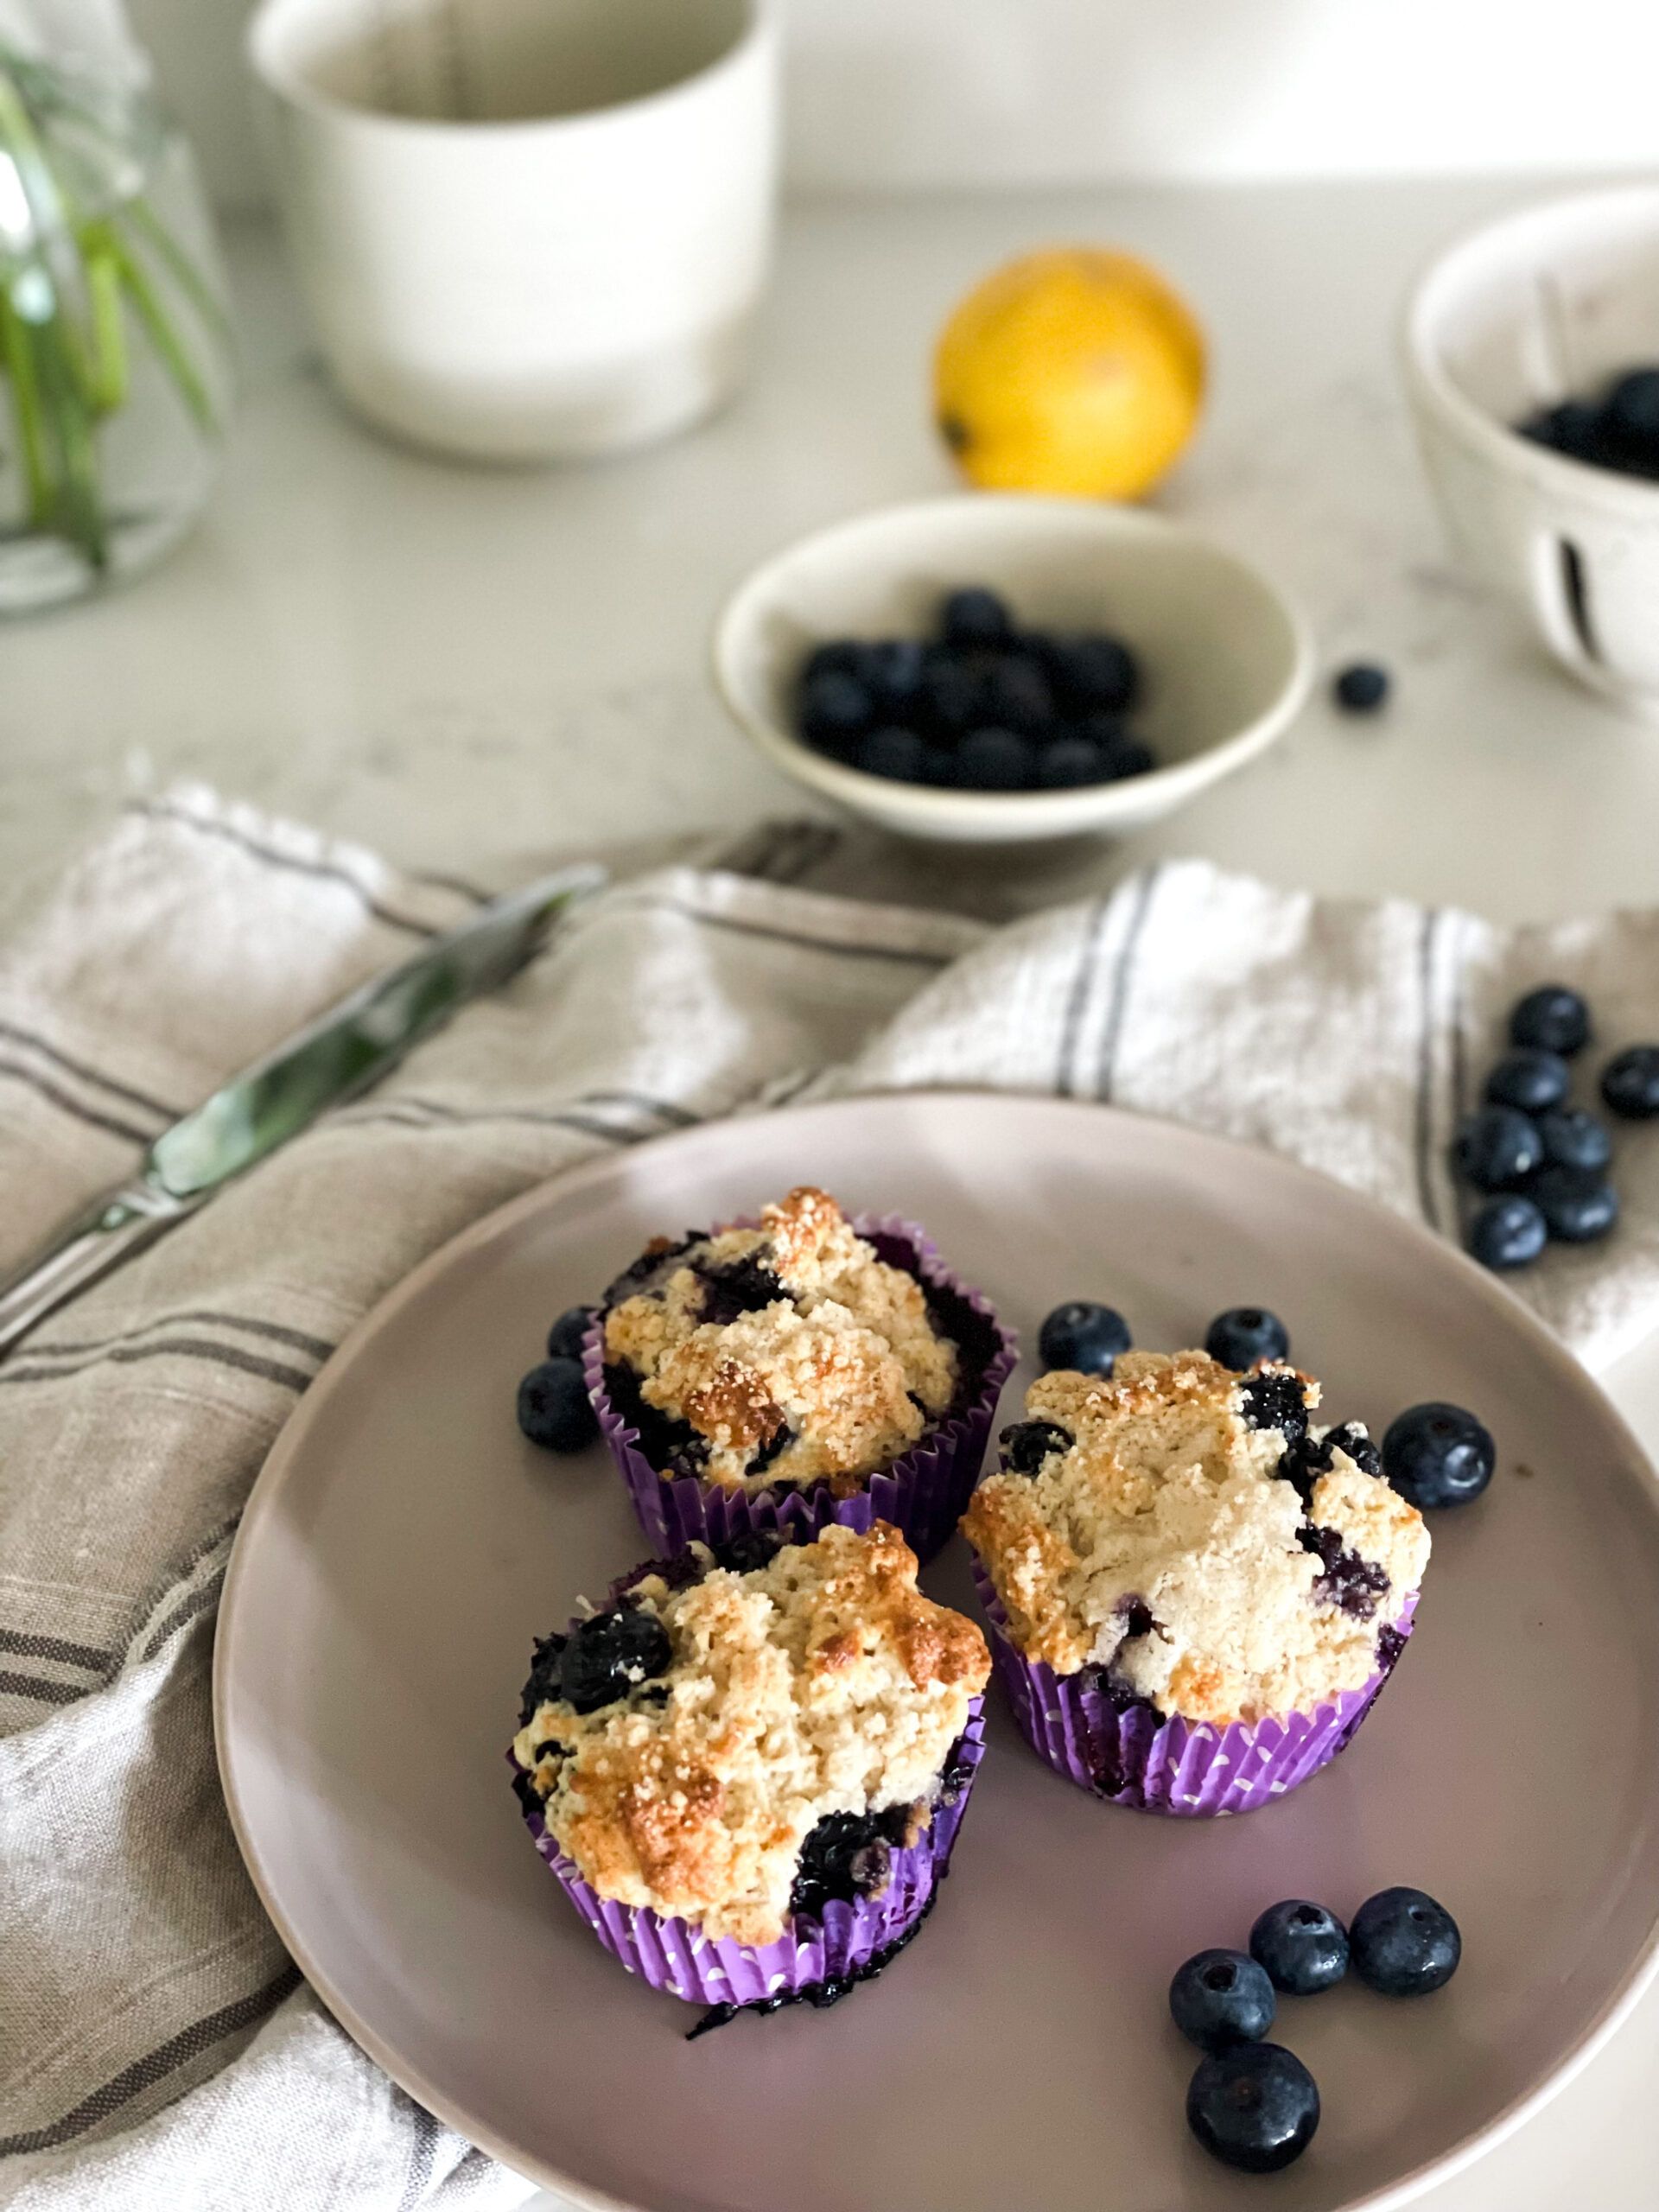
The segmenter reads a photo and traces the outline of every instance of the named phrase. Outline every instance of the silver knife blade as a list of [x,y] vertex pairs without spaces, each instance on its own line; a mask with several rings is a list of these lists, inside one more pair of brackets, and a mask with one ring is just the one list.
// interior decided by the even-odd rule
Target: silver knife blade
[[193,1197],[239,1174],[305,1127],[322,1109],[342,1103],[367,1088],[466,1000],[506,981],[533,954],[558,912],[604,880],[604,871],[587,867],[569,869],[498,900],[401,967],[363,986],[257,1064],[239,1074],[156,1140],[142,1173],[175,1199]]
[[105,1193],[61,1228],[0,1287],[0,1357],[58,1306],[194,1211],[214,1192],[306,1128],[325,1109],[343,1103],[371,1086],[468,999],[506,982],[536,951],[559,916],[607,880],[604,868],[584,864],[565,869],[497,900],[398,968],[365,984],[219,1090],[155,1140],[132,1182]]

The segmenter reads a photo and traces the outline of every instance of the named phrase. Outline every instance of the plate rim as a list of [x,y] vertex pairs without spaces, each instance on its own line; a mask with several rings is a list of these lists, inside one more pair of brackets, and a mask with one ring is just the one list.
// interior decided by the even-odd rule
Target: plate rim
[[[565,2196],[582,2212],[651,2212],[651,2209],[611,2195],[531,2155],[479,2120],[392,2047],[332,1986],[330,1974],[277,1908],[241,1802],[232,1745],[231,1679],[241,1594],[264,1524],[271,1518],[287,1477],[329,1395],[367,1342],[450,1268],[566,1193],[614,1179],[630,1157],[648,1147],[693,1150],[729,1135],[751,1116],[740,1112],[664,1134],[554,1173],[480,1217],[435,1248],[372,1305],[340,1340],[272,1443],[250,1490],[232,1543],[217,1616],[212,1677],[212,1711],[216,1763],[223,1798],[240,1856],[260,1902],[305,1980],[334,2018],[392,2082],[457,2133],[525,2179]],[[1134,1112],[1098,1101],[959,1084],[875,1091],[774,1109],[781,1118],[822,1119],[925,1101],[944,1107],[995,1102],[1040,1115],[1098,1116],[1180,1145],[1217,1149],[1332,1191],[1452,1265],[1468,1291],[1527,1337],[1557,1382],[1593,1394],[1625,1443],[1656,1513],[1659,1515],[1659,1468],[1597,1378],[1513,1290],[1427,1226],[1289,1154],[1162,1116]],[[1602,2051],[1659,1974],[1658,1909],[1644,1942],[1600,2012],[1556,2065],[1461,2143],[1363,2196],[1347,2198],[1332,2212],[1395,2212],[1431,2188],[1463,2172],[1531,2120]]]

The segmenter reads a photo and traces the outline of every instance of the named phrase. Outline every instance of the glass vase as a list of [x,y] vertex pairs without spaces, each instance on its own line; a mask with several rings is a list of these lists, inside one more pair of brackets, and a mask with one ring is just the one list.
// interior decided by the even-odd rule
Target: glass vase
[[140,570],[174,545],[201,512],[214,473],[231,394],[230,338],[222,277],[206,205],[188,149],[130,73],[98,73],[83,58],[9,43],[0,22],[0,615],[29,613],[83,594]]

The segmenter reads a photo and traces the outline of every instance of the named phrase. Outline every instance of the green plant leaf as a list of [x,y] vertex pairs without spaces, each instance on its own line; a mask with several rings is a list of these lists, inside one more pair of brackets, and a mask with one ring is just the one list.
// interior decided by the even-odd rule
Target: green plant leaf
[[111,228],[110,236],[124,288],[158,357],[190,413],[205,433],[212,435],[218,429],[217,416],[213,398],[171,324],[148,275],[125,240]]
[[111,245],[105,224],[89,224],[81,230],[80,239],[91,314],[90,389],[93,404],[100,414],[113,413],[125,402],[130,384],[130,367],[122,302],[120,258]]
[[228,349],[233,342],[234,332],[219,296],[181,245],[162,220],[147,198],[139,197],[128,203],[122,211],[124,218],[150,246],[210,332]]
[[0,289],[0,364],[7,372],[10,385],[13,415],[24,478],[29,522],[37,528],[48,528],[53,504],[46,429],[34,356],[33,324],[16,313],[7,288]]

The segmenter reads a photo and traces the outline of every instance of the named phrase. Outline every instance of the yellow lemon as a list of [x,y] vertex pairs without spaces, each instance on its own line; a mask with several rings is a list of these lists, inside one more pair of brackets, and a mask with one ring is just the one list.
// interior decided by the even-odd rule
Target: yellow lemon
[[934,360],[935,413],[942,434],[968,479],[979,486],[1128,499],[1145,493],[1169,467],[1192,435],[1205,388],[1203,334],[1185,303],[1154,270],[1128,254],[1076,246],[1032,253],[995,271],[959,303],[939,336]]

